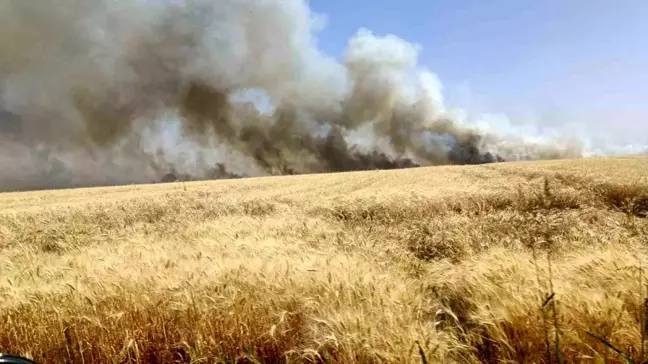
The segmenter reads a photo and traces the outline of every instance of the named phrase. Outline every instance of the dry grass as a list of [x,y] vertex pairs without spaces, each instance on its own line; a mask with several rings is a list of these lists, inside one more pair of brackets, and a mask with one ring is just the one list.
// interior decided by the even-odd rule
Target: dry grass
[[423,354],[429,362],[550,362],[615,362],[623,358],[587,332],[601,337],[638,362],[641,348],[646,273],[639,269],[648,259],[648,180],[648,157],[635,157],[384,171],[4,194],[0,196],[0,351],[29,356],[42,363],[291,362],[376,362],[421,363]]

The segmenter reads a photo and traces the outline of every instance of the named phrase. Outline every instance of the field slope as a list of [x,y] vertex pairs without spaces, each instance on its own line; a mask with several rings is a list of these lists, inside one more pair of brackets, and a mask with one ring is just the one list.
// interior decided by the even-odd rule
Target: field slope
[[365,172],[0,194],[0,350],[50,363],[282,362],[372,362],[421,363],[424,355],[430,363],[505,362],[568,362],[624,359],[588,332],[609,342],[631,358],[640,359],[647,273],[640,268],[648,262],[648,157],[508,163]]

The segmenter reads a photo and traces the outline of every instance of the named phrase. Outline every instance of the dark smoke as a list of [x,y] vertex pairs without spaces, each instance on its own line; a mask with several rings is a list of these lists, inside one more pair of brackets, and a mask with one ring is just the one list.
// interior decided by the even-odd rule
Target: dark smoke
[[[146,1],[64,0],[55,3],[43,0],[5,0],[0,7],[0,144],[2,148],[0,190],[55,188],[196,179],[227,178],[248,176],[400,168],[445,164],[480,164],[507,160],[576,157],[582,155],[578,145],[540,144],[509,140],[466,127],[445,113],[439,86],[434,75],[417,67],[418,48],[394,36],[379,37],[361,29],[350,41],[343,64],[320,54],[315,43],[316,20],[303,0]],[[252,96],[268,100],[267,105],[251,100]]]

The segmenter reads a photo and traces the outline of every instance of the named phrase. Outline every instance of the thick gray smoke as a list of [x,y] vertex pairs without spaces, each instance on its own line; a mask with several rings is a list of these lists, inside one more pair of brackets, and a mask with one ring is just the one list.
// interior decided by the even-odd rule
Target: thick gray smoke
[[0,142],[2,146],[0,190],[6,190],[131,183],[159,181],[170,173],[187,178],[210,178],[394,168],[422,165],[487,163],[500,160],[579,157],[582,152],[578,144],[533,143],[473,130],[449,116],[444,109],[440,85],[435,75],[417,66],[418,47],[394,36],[377,36],[363,29],[350,39],[343,62],[324,56],[317,48],[315,34],[321,25],[303,0],[155,0],[57,0],[4,0],[0,5]]

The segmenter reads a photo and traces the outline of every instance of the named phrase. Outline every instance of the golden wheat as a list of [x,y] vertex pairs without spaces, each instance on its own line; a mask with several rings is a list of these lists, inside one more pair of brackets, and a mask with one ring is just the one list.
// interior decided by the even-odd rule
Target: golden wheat
[[424,355],[429,362],[478,362],[619,361],[623,358],[587,332],[604,339],[637,361],[642,351],[642,331],[646,273],[640,270],[648,255],[648,156],[424,168],[394,171],[380,171],[18,193],[0,194],[0,351],[27,356],[44,363],[281,362],[377,362],[420,363]]

